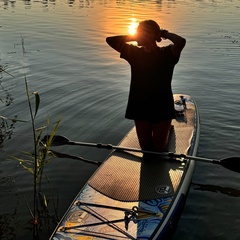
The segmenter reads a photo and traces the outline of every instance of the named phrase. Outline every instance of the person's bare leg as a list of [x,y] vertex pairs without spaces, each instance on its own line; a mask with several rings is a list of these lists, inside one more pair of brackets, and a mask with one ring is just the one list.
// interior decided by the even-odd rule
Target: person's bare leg
[[152,126],[151,122],[138,120],[135,120],[135,122],[136,130],[140,146],[142,150],[152,150],[153,145],[152,140]]
[[156,122],[158,123],[153,123],[153,146],[155,151],[163,152],[166,151],[167,144],[168,142],[169,135],[171,127],[171,124],[172,120],[166,120],[168,121]]

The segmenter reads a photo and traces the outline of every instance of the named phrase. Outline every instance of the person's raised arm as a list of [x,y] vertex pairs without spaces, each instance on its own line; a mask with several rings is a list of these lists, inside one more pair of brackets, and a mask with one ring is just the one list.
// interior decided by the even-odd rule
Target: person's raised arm
[[108,37],[107,36],[106,41],[110,47],[111,46],[114,49],[119,52],[121,52],[124,46],[127,42],[134,41],[136,40],[136,37],[133,35],[123,35],[119,36],[114,36]]
[[178,56],[181,52],[184,47],[185,47],[186,43],[186,39],[174,33],[169,32],[166,30],[161,30],[160,33],[160,37],[164,39],[170,39],[168,40],[172,41],[173,45],[171,45],[171,51],[173,55]]

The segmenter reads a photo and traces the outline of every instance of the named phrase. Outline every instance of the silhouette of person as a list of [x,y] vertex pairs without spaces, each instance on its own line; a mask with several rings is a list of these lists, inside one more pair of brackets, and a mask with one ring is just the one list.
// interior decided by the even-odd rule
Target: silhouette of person
[[[175,117],[174,103],[172,89],[171,85],[174,68],[179,60],[181,52],[186,43],[185,38],[166,30],[160,29],[160,27],[154,20],[146,20],[139,23],[136,34],[130,35],[110,36],[106,38],[106,42],[114,49],[120,53],[120,57],[124,59],[130,64],[131,70],[131,81],[128,101],[125,118],[134,120],[140,146],[143,150],[152,151],[166,151],[169,133],[171,128],[171,122]],[[168,39],[172,42],[167,46],[161,47],[156,43],[162,41],[162,39]],[[137,42],[137,45],[131,44],[132,41]]]

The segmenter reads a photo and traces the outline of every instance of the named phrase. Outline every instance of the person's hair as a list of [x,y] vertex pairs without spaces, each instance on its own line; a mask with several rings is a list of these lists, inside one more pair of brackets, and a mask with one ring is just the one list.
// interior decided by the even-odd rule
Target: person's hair
[[160,27],[154,20],[143,20],[145,21],[141,21],[139,24],[139,27],[149,30],[155,34],[156,38],[155,40],[158,42],[162,41],[161,40],[160,35],[159,37]]

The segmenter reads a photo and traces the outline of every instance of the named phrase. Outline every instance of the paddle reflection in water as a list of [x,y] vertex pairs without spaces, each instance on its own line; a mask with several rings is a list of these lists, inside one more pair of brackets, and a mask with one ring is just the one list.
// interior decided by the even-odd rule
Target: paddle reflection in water
[[198,187],[194,187],[194,190],[207,191],[211,192],[224,194],[233,197],[240,197],[240,190],[228,187],[217,186],[217,185],[206,184],[192,183],[194,185]]

